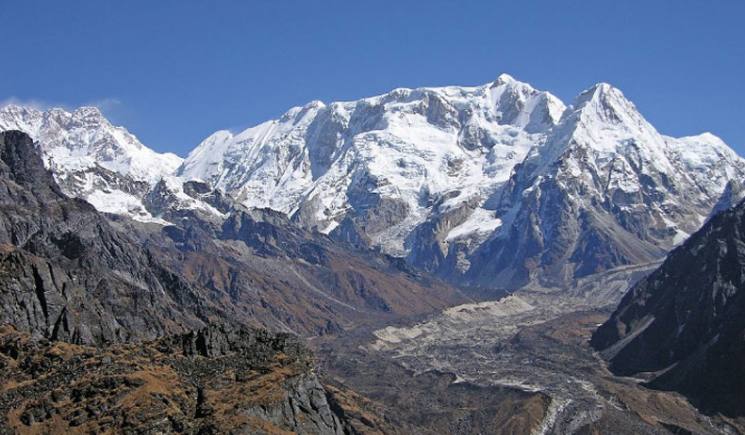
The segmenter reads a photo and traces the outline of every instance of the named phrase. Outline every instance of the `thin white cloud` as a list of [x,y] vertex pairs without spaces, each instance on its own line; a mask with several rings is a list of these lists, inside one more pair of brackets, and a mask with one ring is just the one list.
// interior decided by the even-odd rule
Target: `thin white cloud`
[[70,111],[83,106],[90,106],[99,108],[104,114],[115,111],[121,108],[122,103],[119,99],[111,97],[86,102],[77,106],[37,99],[24,99],[13,96],[0,100],[0,108],[9,105],[15,105],[33,108],[39,110],[47,110],[53,108],[61,108],[65,110]]
[[111,97],[101,99],[92,101],[83,104],[83,106],[90,106],[97,107],[101,112],[106,113],[117,110],[117,109],[121,108],[122,104],[121,100]]
[[28,107],[40,110],[47,110],[54,107],[60,107],[65,108],[65,105],[53,103],[46,101],[34,99],[23,99],[16,97],[12,96],[7,98],[0,100],[0,107],[11,105],[16,105],[21,106]]

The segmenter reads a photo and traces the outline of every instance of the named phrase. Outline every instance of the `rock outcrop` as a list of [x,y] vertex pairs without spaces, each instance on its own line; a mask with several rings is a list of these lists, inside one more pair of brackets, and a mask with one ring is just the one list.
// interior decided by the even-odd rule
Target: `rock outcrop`
[[217,324],[188,333],[135,344],[115,345],[97,348],[32,338],[8,325],[0,326],[0,367],[4,375],[0,385],[0,433],[201,433],[225,433],[270,434],[289,432],[311,434],[342,434],[344,425],[327,400],[327,393],[314,372],[312,355],[291,335],[272,334],[262,330],[229,327]]
[[201,326],[209,317],[221,311],[198,294],[197,290],[164,267],[159,261],[130,238],[113,228],[95,208],[81,199],[72,199],[63,194],[50,173],[45,169],[34,145],[29,137],[22,132],[0,132],[0,280],[1,320],[43,337],[78,343],[100,343],[138,338],[148,338]]

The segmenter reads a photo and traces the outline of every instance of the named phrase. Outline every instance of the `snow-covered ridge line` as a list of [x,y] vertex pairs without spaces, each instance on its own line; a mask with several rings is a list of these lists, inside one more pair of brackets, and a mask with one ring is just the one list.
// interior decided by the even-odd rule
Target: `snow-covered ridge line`
[[163,175],[171,174],[184,160],[173,153],[158,153],[142,144],[137,138],[123,127],[112,125],[96,107],[81,107],[72,111],[56,108],[41,110],[11,104],[0,108],[0,129],[5,130],[16,129],[26,132],[42,147],[42,151],[60,168],[74,170],[79,170],[92,167],[97,164],[107,169],[144,181],[155,182]]
[[328,232],[336,228],[351,209],[366,208],[365,204],[357,204],[355,191],[362,190],[393,207],[390,225],[371,235],[374,243],[397,255],[405,255],[404,238],[426,219],[432,210],[426,203],[448,195],[441,208],[458,207],[469,201],[481,202],[508,178],[513,167],[522,160],[531,146],[542,141],[546,133],[557,123],[566,107],[559,99],[503,74],[495,82],[473,87],[400,88],[378,96],[326,104],[316,101],[288,110],[283,116],[237,133],[219,131],[205,139],[186,159],[177,174],[186,178],[202,179],[230,193],[247,207],[270,208],[289,214],[303,215],[303,224]]
[[46,166],[53,171],[58,182],[65,192],[72,196],[84,198],[101,211],[128,215],[137,220],[148,222],[165,223],[162,219],[152,216],[142,202],[146,191],[164,177],[169,177],[184,160],[173,153],[158,153],[147,147],[123,127],[112,125],[96,107],[81,107],[72,111],[59,108],[43,110],[15,105],[0,106],[0,130],[21,130],[30,135],[41,148]]
[[741,196],[739,183],[724,191],[730,181],[745,177],[745,162],[720,139],[708,133],[679,139],[660,134],[619,90],[603,82],[581,93],[569,107],[551,94],[502,74],[493,82],[479,86],[403,88],[360,100],[325,103],[318,101],[292,108],[280,117],[238,132],[218,131],[206,138],[184,159],[150,150],[122,127],[114,127],[95,109],[41,111],[15,106],[0,107],[0,128],[17,128],[29,132],[43,147],[49,164],[66,191],[88,199],[101,209],[116,210],[142,220],[162,220],[163,203],[154,209],[151,201],[167,195],[171,207],[214,211],[176,186],[188,180],[202,180],[250,208],[271,208],[291,216],[299,224],[357,244],[372,246],[446,277],[465,277],[474,284],[531,279],[545,266],[562,278],[630,263],[652,261],[697,228],[714,206]]
[[[220,131],[206,138],[186,159],[177,173],[187,178],[203,179],[230,193],[248,207],[270,208],[295,216],[302,224],[333,233],[349,215],[361,222],[371,243],[394,255],[410,255],[412,242],[406,242],[419,226],[445,213],[457,215],[457,209],[480,210],[483,217],[494,213],[498,192],[520,162],[530,163],[534,177],[547,170],[567,153],[568,146],[581,146],[604,161],[618,155],[637,153],[640,161],[654,162],[655,170],[677,178],[683,166],[696,171],[690,183],[702,182],[705,187],[703,202],[723,191],[723,179],[733,175],[741,159],[716,137],[707,135],[678,139],[662,136],[646,121],[620,90],[602,82],[581,93],[569,108],[556,97],[502,73],[493,83],[469,87],[398,88],[390,92],[354,101],[324,103],[317,101],[289,109],[283,116],[237,133]],[[483,233],[496,230],[501,216],[494,216],[488,228],[482,226],[484,219],[469,218],[472,224],[464,226],[465,219],[452,217],[438,242],[443,253],[454,239],[484,239]],[[639,191],[639,180],[628,172],[625,176],[610,176],[611,186],[631,193]],[[729,166],[720,174],[702,175],[723,154]],[[376,215],[377,224],[369,225],[370,212]],[[686,150],[695,145],[701,149],[692,153]],[[579,165],[569,169],[578,177]]]

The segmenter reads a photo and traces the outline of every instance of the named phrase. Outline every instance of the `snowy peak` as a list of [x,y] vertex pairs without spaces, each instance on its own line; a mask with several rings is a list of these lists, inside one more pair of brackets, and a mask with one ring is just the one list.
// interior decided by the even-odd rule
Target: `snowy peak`
[[53,108],[48,111],[48,118],[55,121],[60,125],[64,125],[77,124],[77,126],[91,128],[106,128],[111,127],[110,123],[103,115],[98,108],[89,106],[84,106],[69,112],[59,108]]
[[83,107],[70,111],[59,108],[43,110],[15,105],[0,107],[0,130],[21,130],[30,135],[42,150],[45,165],[52,171],[58,184],[68,195],[85,199],[100,211],[127,215],[137,220],[151,222],[163,222],[150,214],[142,202],[144,195],[162,177],[172,173],[180,164],[183,159],[171,153],[160,154],[144,146],[137,138],[122,127],[112,125],[96,107]]
[[618,89],[606,83],[598,83],[589,89],[581,93],[577,98],[574,105],[576,113],[586,120],[593,119],[612,124],[629,124],[638,123],[642,121],[647,124],[639,113],[634,104],[626,98],[624,94]]
[[517,81],[510,75],[506,73],[501,73],[497,78],[494,83],[494,86],[498,86],[516,83]]
[[581,92],[576,98],[574,104],[575,107],[579,108],[591,101],[607,101],[610,99],[617,99],[626,100],[625,97],[621,91],[610,84],[605,82],[600,82]]
[[171,153],[160,154],[144,146],[137,138],[122,127],[113,126],[96,107],[81,107],[71,112],[60,108],[53,108],[45,111],[14,105],[0,107],[0,130],[17,129],[26,132],[41,146],[45,156],[45,163],[55,165],[59,171],[75,171],[97,166],[150,183],[155,182],[163,175],[173,172],[181,162],[181,158]]
[[[475,87],[399,88],[387,93],[354,101],[325,103],[315,101],[289,110],[280,117],[235,134],[218,132],[204,140],[186,159],[176,174],[187,178],[202,179],[228,192],[247,207],[268,208],[295,215],[306,225],[329,233],[347,217],[355,216],[356,225],[364,226],[373,243],[385,246],[389,253],[406,254],[405,239],[411,230],[441,208],[474,207],[485,201],[508,177],[513,167],[524,158],[531,146],[543,142],[548,133],[558,122],[565,107],[556,97],[502,74],[495,82]],[[385,216],[372,220],[379,213]]]
[[534,177],[550,173],[584,179],[596,188],[606,192],[616,188],[628,192],[640,192],[653,186],[660,192],[676,195],[691,188],[699,205],[708,204],[722,192],[728,179],[743,176],[743,160],[720,139],[709,133],[690,137],[674,138],[661,135],[641,114],[620,90],[606,83],[599,83],[580,94],[548,138],[545,146],[537,146],[532,149],[526,162]]
[[546,91],[539,91],[526,83],[518,81],[508,74],[501,74],[490,87],[491,99],[495,104],[495,108],[500,115],[500,122],[504,124],[510,124],[527,130],[538,131],[547,129],[558,123],[566,108],[564,104],[556,97]]
[[670,148],[668,142],[638,111],[634,104],[628,100],[620,90],[606,83],[599,83],[581,93],[571,107],[567,109],[543,147],[536,147],[531,150],[529,162],[540,172],[544,172],[555,166],[555,162],[570,159],[582,159],[577,164],[571,165],[574,172],[581,170],[578,166],[595,165],[604,165],[616,157],[633,160],[632,164],[643,172],[648,173],[647,169],[665,173],[675,172],[675,168],[669,160]]
[[739,196],[731,186],[729,195],[725,190],[729,179],[745,179],[745,161],[714,135],[706,134],[679,139],[661,135],[639,112],[621,91],[606,83],[599,83],[580,94],[555,127],[548,130],[545,141],[536,143],[496,196],[496,218],[502,222],[488,240],[466,257],[468,261],[456,261],[451,250],[449,255],[455,264],[464,264],[466,281],[478,285],[493,285],[498,281],[507,286],[520,286],[537,279],[548,285],[565,285],[572,279],[617,266],[655,260],[700,227],[715,205],[730,203]]
[[220,165],[222,164],[226,148],[230,143],[234,136],[230,131],[225,130],[221,130],[214,133],[205,139],[193,150],[189,154],[186,159],[176,172],[180,175],[184,175],[188,178],[198,179],[207,175],[220,171]]

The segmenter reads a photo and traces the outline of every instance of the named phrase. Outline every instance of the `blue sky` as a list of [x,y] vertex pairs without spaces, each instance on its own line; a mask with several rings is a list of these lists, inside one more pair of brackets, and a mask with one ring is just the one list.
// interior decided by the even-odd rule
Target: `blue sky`
[[664,134],[685,135],[709,130],[722,137],[742,155],[745,150],[745,1],[656,1],[508,1],[282,1],[129,1],[79,0],[74,1],[0,0],[2,63],[0,67],[0,101],[16,100],[71,107],[97,103],[114,122],[124,125],[148,145],[160,151],[173,151],[183,155],[217,128],[240,129],[280,115],[289,108],[317,98],[324,101],[357,99],[397,88],[454,84],[475,85],[490,82],[502,71],[555,94],[568,103],[582,90],[601,80],[619,87]]

